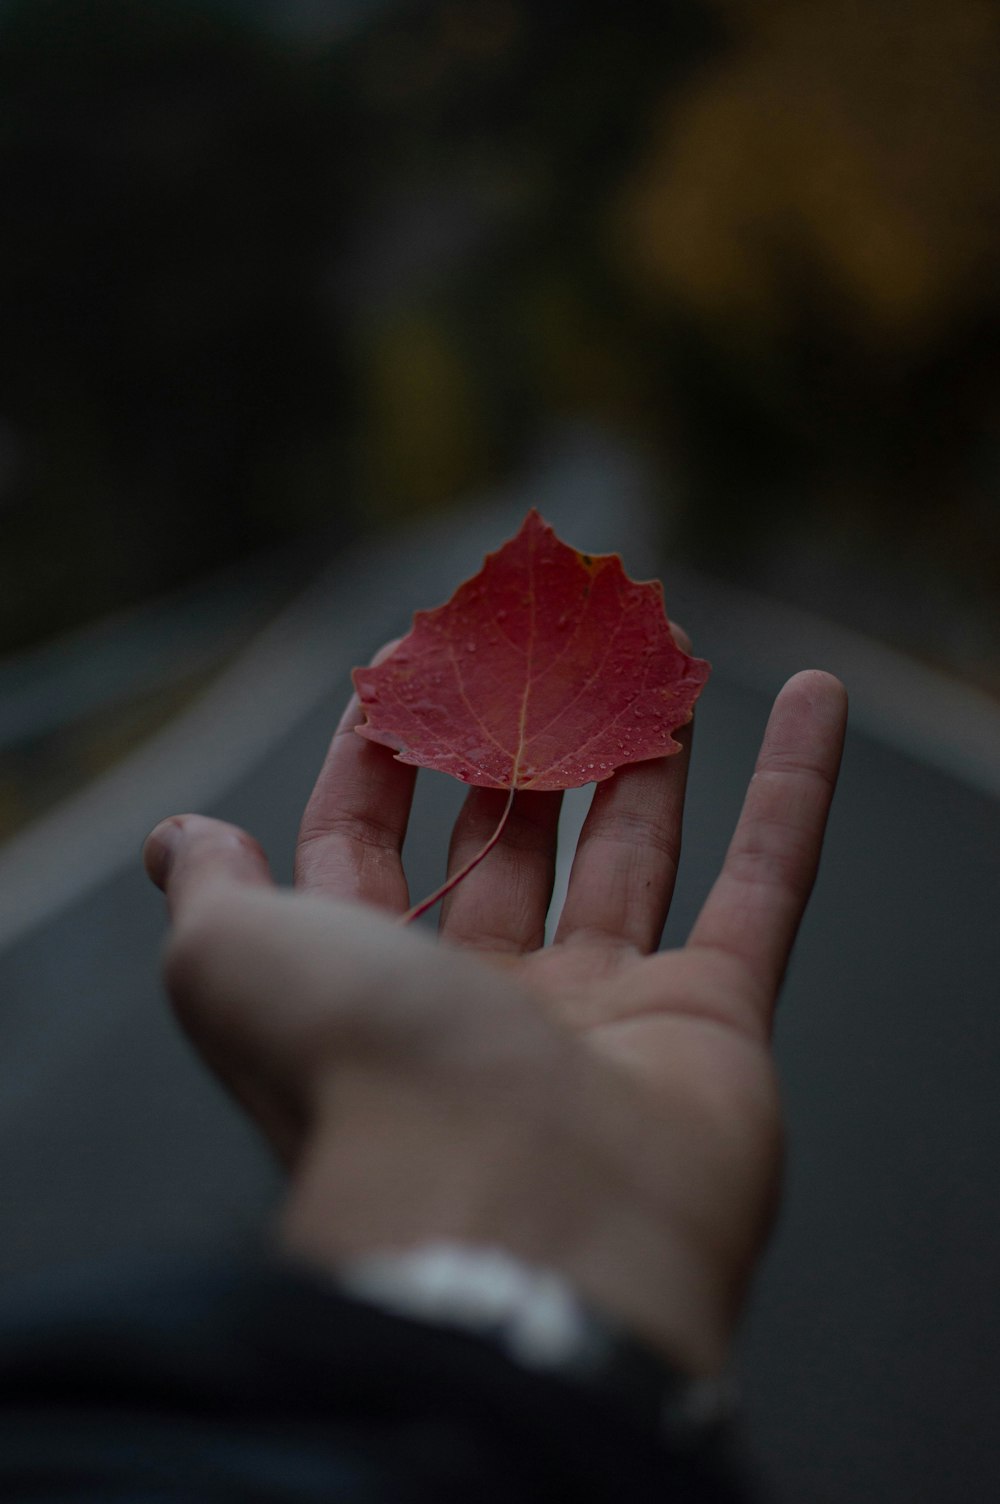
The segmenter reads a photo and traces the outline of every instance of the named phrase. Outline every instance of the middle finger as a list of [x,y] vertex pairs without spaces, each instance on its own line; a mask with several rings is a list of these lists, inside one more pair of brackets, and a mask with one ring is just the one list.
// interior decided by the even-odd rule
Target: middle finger
[[[561,792],[524,791],[517,793],[501,838],[485,859],[446,896],[442,909],[441,932],[450,942],[478,949],[520,954],[543,945],[545,920],[553,885]],[[503,790],[472,788],[455,824],[449,855],[449,876],[460,869],[488,842],[502,815],[507,796]]]

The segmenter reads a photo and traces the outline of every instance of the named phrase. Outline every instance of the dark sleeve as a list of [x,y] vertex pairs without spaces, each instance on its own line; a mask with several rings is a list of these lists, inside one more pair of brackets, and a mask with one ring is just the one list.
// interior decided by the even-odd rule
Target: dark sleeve
[[322,1276],[280,1261],[205,1261],[105,1265],[9,1289],[0,1301],[0,1497],[8,1504],[300,1504],[558,1504],[622,1504],[728,1504],[748,1497],[729,1480],[720,1440],[699,1451],[670,1452],[660,1445],[653,1426],[605,1397],[517,1366],[486,1340],[383,1313],[339,1294]]

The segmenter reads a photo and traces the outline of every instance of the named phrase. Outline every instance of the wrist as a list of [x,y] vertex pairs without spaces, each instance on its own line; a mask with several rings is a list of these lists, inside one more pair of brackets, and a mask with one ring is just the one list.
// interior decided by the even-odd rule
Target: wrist
[[343,1262],[334,1274],[342,1292],[395,1316],[484,1338],[522,1369],[548,1375],[602,1394],[657,1430],[663,1439],[686,1445],[696,1444],[733,1416],[737,1389],[731,1374],[708,1378],[691,1377],[604,1312],[584,1302],[563,1274],[516,1259],[504,1249],[435,1242],[404,1250],[379,1250]]
[[449,1101],[446,1093],[415,1089],[411,1081],[339,1077],[297,1166],[278,1234],[286,1250],[330,1271],[376,1250],[404,1251],[444,1240],[467,1248],[497,1248],[531,1265],[554,1271],[583,1299],[691,1375],[714,1375],[724,1367],[730,1350],[731,1318],[704,1261],[654,1207],[646,1206],[627,1183],[595,1162],[588,1145],[546,1138],[529,1114],[513,1112],[505,1116],[483,1113],[481,1102]]

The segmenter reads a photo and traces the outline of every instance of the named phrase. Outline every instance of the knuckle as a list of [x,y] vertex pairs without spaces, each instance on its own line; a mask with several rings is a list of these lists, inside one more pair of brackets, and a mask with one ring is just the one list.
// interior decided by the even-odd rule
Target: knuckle
[[815,785],[832,792],[836,784],[836,775],[826,761],[819,757],[810,757],[800,752],[773,748],[762,758],[754,779],[761,780],[768,779],[789,784],[799,780],[807,786]]
[[763,846],[751,846],[738,853],[734,853],[730,861],[730,874],[736,882],[747,887],[781,894],[798,904],[804,905],[810,894],[813,880],[812,865],[805,854],[791,846]]
[[344,842],[353,845],[398,851],[400,844],[400,835],[395,823],[375,812],[359,813],[352,812],[326,818],[323,822],[316,823],[304,822],[299,837],[300,848],[313,848],[331,840]]
[[595,836],[610,845],[619,845],[664,858],[671,866],[676,867],[679,861],[680,851],[679,837],[670,823],[643,812],[618,809],[608,813],[600,823],[596,825]]

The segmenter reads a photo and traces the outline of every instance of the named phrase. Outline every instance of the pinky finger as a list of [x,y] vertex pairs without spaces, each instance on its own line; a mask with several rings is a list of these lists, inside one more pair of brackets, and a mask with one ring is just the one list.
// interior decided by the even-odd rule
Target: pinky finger
[[769,1028],[771,1012],[816,875],[828,816],[838,774],[846,725],[847,697],[842,683],[831,675],[815,670],[794,675],[777,697],[767,725],[758,761],[723,868],[690,935],[688,945],[724,951],[740,960],[759,987],[766,1013],[757,1023]]

